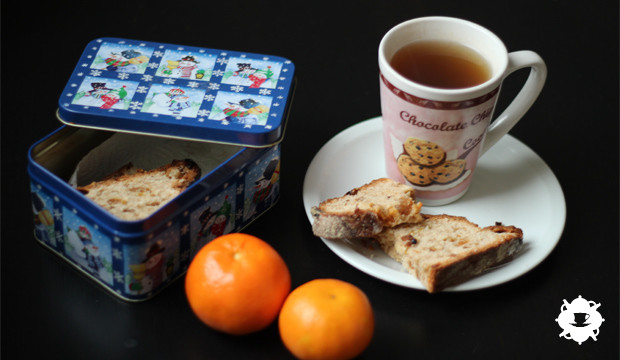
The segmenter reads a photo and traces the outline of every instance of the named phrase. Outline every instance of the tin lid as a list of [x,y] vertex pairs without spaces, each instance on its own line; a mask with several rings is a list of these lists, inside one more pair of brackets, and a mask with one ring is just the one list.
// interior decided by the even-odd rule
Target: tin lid
[[268,146],[279,142],[282,138],[294,85],[294,65],[290,60],[275,56],[112,38],[102,38],[89,42],[59,100],[58,118],[68,125],[110,130],[257,147]]

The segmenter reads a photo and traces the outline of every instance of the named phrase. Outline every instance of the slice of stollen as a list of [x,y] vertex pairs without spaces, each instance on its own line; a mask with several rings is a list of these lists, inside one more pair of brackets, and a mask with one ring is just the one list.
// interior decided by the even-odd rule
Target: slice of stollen
[[128,164],[101,180],[78,188],[82,193],[117,217],[124,220],[139,220],[149,216],[178,195],[190,185],[200,178],[201,171],[197,164],[191,160],[175,160],[170,163],[161,167],[147,171],[135,168],[132,164]]
[[386,228],[380,233],[374,237],[388,255],[403,265],[406,270],[417,278],[430,293],[438,292],[450,286],[456,285],[484,272],[491,267],[509,259],[521,249],[523,236],[522,230],[513,226],[506,226],[499,224],[482,228],[463,217],[446,215],[424,215],[424,221],[414,224],[404,224],[391,228]]
[[414,189],[410,186],[402,184],[387,178],[381,178],[349,191],[344,196],[326,200],[311,209],[313,219],[312,230],[315,235],[321,237],[329,239],[347,239],[363,237],[370,237],[380,232],[386,227],[392,227],[404,223],[415,223],[423,220],[420,211],[422,203],[416,201]]

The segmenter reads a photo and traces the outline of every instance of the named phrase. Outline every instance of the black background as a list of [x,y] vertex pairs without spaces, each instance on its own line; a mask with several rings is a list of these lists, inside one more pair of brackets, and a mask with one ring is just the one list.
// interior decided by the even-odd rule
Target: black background
[[[498,358],[618,359],[618,239],[618,3],[605,0],[579,2],[553,0],[495,1],[408,1],[339,2],[173,1],[91,2],[2,2],[2,354],[9,358],[53,357],[66,359],[203,358],[291,358],[280,341],[276,324],[254,335],[235,337],[220,334],[201,324],[189,309],[180,280],[153,299],[139,304],[124,303],[106,293],[35,242],[26,168],[28,147],[60,126],[55,117],[58,98],[85,45],[92,39],[105,36],[279,55],[295,61],[298,85],[282,149],[281,198],[278,205],[244,231],[271,242],[290,267],[294,287],[315,278],[333,277],[354,283],[368,294],[376,315],[375,337],[361,358]],[[302,204],[303,177],[312,158],[324,143],[348,126],[380,114],[377,48],[382,35],[401,21],[428,15],[456,16],[477,22],[501,36],[510,51],[530,49],[544,57],[550,73],[540,98],[511,133],[541,156],[558,177],[566,198],[568,213],[564,233],[554,252],[536,268],[507,284],[484,290],[430,295],[422,291],[403,288],[372,278],[339,259],[312,232]],[[563,299],[571,300],[579,295],[602,304],[599,310],[605,319],[596,342],[591,339],[581,345],[559,337],[561,330],[555,321]],[[525,74],[519,71],[506,81],[502,94],[505,103],[522,86]]]

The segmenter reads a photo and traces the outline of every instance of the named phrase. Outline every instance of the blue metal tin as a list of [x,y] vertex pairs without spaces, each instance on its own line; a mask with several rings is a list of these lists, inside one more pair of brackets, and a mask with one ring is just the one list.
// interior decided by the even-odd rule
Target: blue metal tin
[[239,144],[247,146],[267,146],[278,142],[282,139],[295,72],[294,64],[288,59],[276,56],[113,38],[102,38],[92,41],[87,45],[60,98],[58,115],[61,121],[67,124],[91,128]]
[[[279,197],[281,144],[283,129],[291,102],[294,68],[290,61],[277,57],[117,39],[98,39],[89,44],[61,96],[58,117],[70,126],[64,125],[32,146],[28,154],[35,236],[39,242],[91,279],[122,299],[130,301],[146,300],[183,275],[197,251],[206,243],[220,235],[240,231],[274,205]],[[226,150],[226,157],[214,167],[203,170],[201,179],[147,218],[136,221],[125,221],[114,216],[79,192],[69,182],[80,160],[122,132],[130,133],[130,140],[145,137],[156,139],[175,138],[182,142],[200,140],[197,144]],[[189,104],[175,105],[171,95],[188,94]],[[265,67],[274,72],[269,76],[250,76]],[[122,56],[126,59],[106,57],[108,53]],[[111,158],[120,155],[115,151],[109,152]],[[233,104],[240,107],[233,111]]]

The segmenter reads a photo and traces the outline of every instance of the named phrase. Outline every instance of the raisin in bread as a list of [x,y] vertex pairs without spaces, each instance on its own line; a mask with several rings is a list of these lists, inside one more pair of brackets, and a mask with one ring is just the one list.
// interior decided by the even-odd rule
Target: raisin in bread
[[386,228],[380,233],[374,237],[388,255],[403,265],[406,270],[418,278],[428,292],[434,293],[453,285],[461,283],[483,272],[491,267],[509,259],[518,252],[522,244],[523,235],[522,230],[513,226],[504,226],[500,224],[482,228],[463,217],[446,215],[424,215],[424,221],[414,224],[405,224],[390,228]]
[[370,237],[382,231],[384,227],[391,227],[404,223],[415,223],[423,220],[420,211],[422,203],[416,201],[413,188],[387,178],[381,178],[347,192],[344,196],[326,200],[311,209],[313,219],[312,230],[315,235],[321,237],[329,239],[347,239],[363,237]]
[[112,174],[101,180],[78,188],[82,193],[117,217],[124,220],[138,220],[146,218],[179,194],[200,177],[201,171],[197,164],[190,160],[175,160],[171,163],[155,169],[147,171],[137,168],[130,164],[124,166]]

